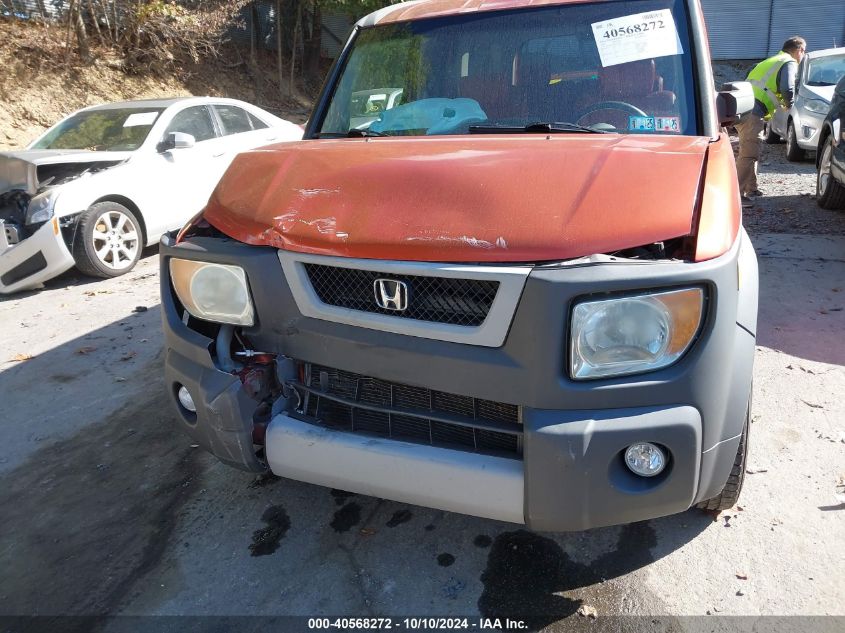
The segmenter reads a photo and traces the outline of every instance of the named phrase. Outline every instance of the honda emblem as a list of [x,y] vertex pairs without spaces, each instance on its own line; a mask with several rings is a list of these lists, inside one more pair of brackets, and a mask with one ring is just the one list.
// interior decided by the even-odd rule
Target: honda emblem
[[376,303],[382,309],[397,311],[403,311],[408,308],[409,300],[408,285],[404,282],[391,279],[380,278],[375,280],[374,284],[374,288]]

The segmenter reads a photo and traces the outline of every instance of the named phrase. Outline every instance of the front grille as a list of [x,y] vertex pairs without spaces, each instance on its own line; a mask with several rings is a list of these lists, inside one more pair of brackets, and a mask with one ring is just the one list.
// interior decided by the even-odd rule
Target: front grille
[[300,387],[305,386],[302,410],[309,420],[329,428],[481,453],[513,457],[521,457],[521,430],[518,406],[400,384],[314,364],[303,364]]
[[[356,310],[416,320],[471,327],[482,325],[498,292],[499,281],[422,276],[416,275],[397,275],[390,273],[313,264],[305,264],[308,277],[319,299],[326,304]],[[377,279],[387,279],[404,282],[408,288],[408,309],[401,311],[381,308],[376,302],[374,284]]]

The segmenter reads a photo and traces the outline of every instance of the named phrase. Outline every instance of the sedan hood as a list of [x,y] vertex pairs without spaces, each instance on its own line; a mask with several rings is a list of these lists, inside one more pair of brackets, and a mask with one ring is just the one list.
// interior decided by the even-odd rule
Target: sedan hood
[[[93,167],[103,167],[121,163],[130,156],[132,152],[100,152],[80,150],[19,150],[21,151],[0,152],[0,193],[15,189],[21,189],[34,196],[41,185],[50,178],[63,178],[74,175]],[[61,169],[64,164],[67,168]]]
[[211,197],[203,217],[216,228],[245,243],[272,246],[298,252],[361,258],[419,261],[475,262],[519,262],[559,260],[638,246],[690,234],[709,139],[694,137],[593,135],[497,135],[426,138],[380,138],[301,141],[248,152],[237,157]]

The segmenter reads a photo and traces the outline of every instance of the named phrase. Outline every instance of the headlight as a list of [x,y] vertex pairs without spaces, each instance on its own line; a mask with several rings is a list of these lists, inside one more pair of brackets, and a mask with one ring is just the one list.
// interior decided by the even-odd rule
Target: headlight
[[805,102],[804,106],[807,111],[813,112],[818,114],[825,115],[829,112],[830,108],[830,104],[823,100],[817,99],[810,99]]
[[645,372],[665,367],[679,359],[690,346],[701,324],[703,308],[703,290],[698,288],[680,290],[578,303],[572,312],[570,374],[573,379],[589,379]]
[[177,296],[190,314],[197,318],[209,321],[239,325],[250,326],[254,324],[254,312],[244,270],[237,266],[186,260],[174,258],[170,260],[170,273]]
[[31,198],[28,206],[25,219],[25,224],[29,225],[46,222],[52,218],[54,214],[54,205],[57,192],[55,189],[49,189]]

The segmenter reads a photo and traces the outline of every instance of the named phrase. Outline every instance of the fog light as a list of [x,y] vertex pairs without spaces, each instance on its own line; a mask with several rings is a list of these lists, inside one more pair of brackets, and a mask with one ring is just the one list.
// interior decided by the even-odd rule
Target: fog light
[[657,446],[651,443],[645,442],[630,445],[625,453],[625,463],[631,471],[638,475],[646,477],[653,477],[660,473],[665,467],[667,461],[664,452]]
[[180,386],[178,390],[178,397],[179,401],[184,408],[191,412],[196,413],[196,407],[193,400],[191,395],[185,386]]

